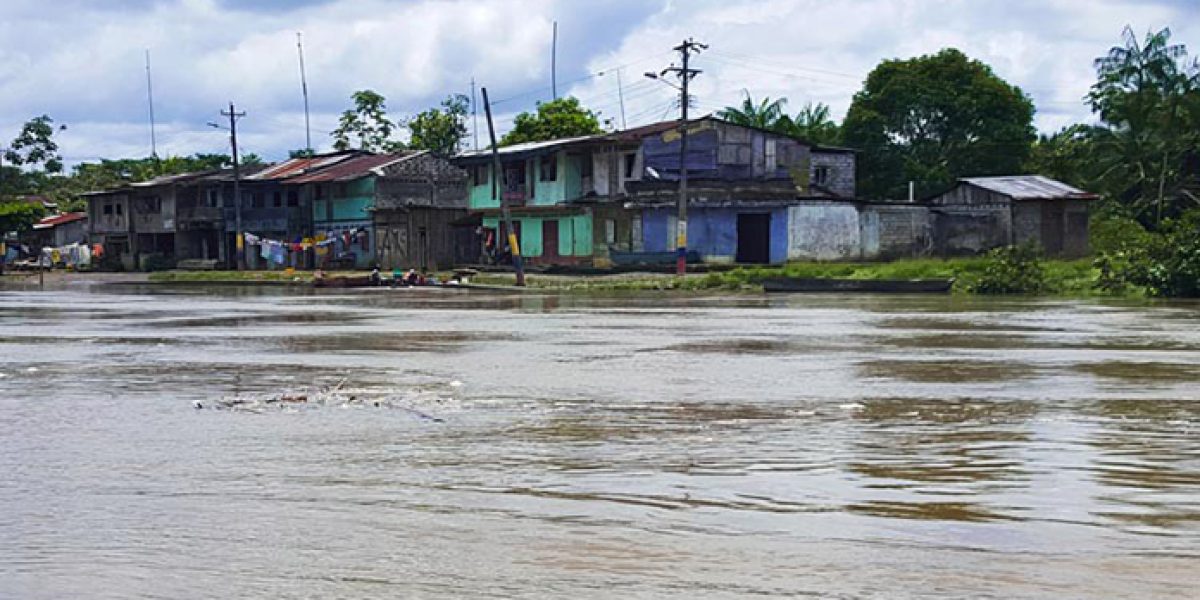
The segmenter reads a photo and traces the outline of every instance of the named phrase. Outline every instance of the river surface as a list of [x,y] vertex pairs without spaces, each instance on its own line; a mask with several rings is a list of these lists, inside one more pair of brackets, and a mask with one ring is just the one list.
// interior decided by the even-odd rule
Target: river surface
[[0,597],[5,598],[733,598],[737,597],[958,598],[1200,597],[1200,305],[863,296],[593,298],[410,290],[326,293],[266,288],[114,286],[0,292]]

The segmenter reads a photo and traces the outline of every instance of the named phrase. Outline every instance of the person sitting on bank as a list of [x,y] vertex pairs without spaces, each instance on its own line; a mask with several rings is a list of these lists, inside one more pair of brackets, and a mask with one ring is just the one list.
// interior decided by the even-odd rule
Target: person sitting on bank
[[378,265],[374,265],[370,273],[369,278],[369,282],[373,285],[377,286],[381,284],[381,278],[380,269]]

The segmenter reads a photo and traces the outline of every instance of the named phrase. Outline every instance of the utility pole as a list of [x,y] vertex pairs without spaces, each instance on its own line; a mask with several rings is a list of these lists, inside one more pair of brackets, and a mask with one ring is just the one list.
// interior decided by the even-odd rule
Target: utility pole
[[305,119],[306,149],[311,153],[313,149],[311,139],[311,135],[309,105],[308,91],[302,43],[302,36],[301,32],[297,32],[297,45],[299,61]]
[[501,162],[499,157],[490,105],[486,88],[481,88],[491,145],[491,151],[493,160],[492,187],[493,199],[498,199],[506,231],[516,277],[516,286],[525,287],[525,279],[520,250],[510,211],[501,189]]
[[230,138],[232,154],[232,161],[234,176],[233,188],[235,215],[235,238],[237,270],[241,271],[245,269],[244,236],[242,229],[242,199],[240,193],[240,171],[237,144],[237,132],[236,127],[237,119],[246,116],[246,112],[237,112],[231,100],[228,111],[221,110],[221,115],[229,118]]
[[[680,180],[678,202],[677,237],[676,241],[677,253],[677,274],[683,276],[686,272],[687,216],[687,195],[688,173],[687,165],[688,131],[688,111],[690,100],[688,89],[690,80],[702,71],[689,68],[689,58],[693,53],[697,53],[709,47],[689,38],[673,49],[681,55],[682,67],[670,67],[663,70],[661,74],[673,73],[681,80],[680,91],[681,118],[680,123]],[[651,72],[650,77],[658,79]]]

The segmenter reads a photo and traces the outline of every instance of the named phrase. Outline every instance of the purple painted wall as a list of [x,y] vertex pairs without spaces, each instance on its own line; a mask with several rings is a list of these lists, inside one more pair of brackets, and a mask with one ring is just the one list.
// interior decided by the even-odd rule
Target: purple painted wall
[[[688,249],[697,251],[704,257],[724,257],[733,260],[737,254],[737,217],[738,213],[755,214],[769,213],[771,217],[770,224],[770,263],[783,263],[787,260],[788,243],[787,208],[749,209],[718,208],[700,209],[690,209],[688,223]],[[649,252],[665,252],[675,250],[674,228],[676,209],[672,208],[643,210],[642,218],[644,251]]]

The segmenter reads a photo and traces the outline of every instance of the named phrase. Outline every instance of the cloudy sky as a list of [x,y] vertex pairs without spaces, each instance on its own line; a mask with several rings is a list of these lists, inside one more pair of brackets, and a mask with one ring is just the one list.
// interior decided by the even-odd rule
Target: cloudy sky
[[559,22],[558,93],[576,95],[615,127],[652,122],[675,115],[673,90],[642,75],[672,64],[671,47],[690,36],[711,46],[693,64],[704,71],[694,84],[699,111],[704,114],[738,102],[743,92],[787,98],[792,113],[809,101],[826,102],[840,121],[867,72],[882,59],[920,55],[953,46],[982,61],[1035,98],[1038,128],[1049,131],[1090,116],[1080,100],[1093,80],[1092,60],[1118,42],[1125,24],[1140,32],[1170,26],[1176,40],[1200,55],[1200,0],[231,0],[0,0],[0,145],[12,139],[23,120],[45,113],[70,127],[58,136],[68,162],[149,155],[145,53],[150,50],[159,155],[225,151],[227,135],[207,126],[231,100],[249,114],[239,124],[243,149],[276,160],[305,144],[295,33],[303,32],[310,92],[314,146],[324,150],[353,90],[371,88],[387,96],[390,114],[396,119],[431,106],[450,93],[470,93],[472,79],[489,90],[502,133],[515,114],[551,97],[550,54],[553,22]]

